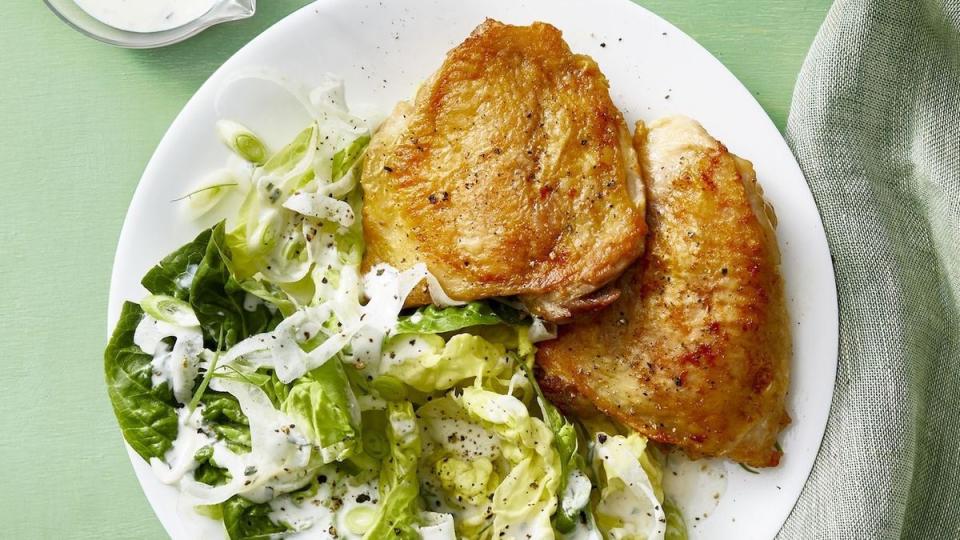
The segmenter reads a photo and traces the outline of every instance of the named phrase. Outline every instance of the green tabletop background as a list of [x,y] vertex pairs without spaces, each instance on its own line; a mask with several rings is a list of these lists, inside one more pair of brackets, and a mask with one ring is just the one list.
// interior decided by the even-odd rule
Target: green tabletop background
[[[64,25],[38,0],[6,0],[0,30],[0,165],[0,303],[3,316],[0,332],[0,538],[164,538],[164,532],[140,490],[121,443],[103,383],[102,352],[106,338],[107,295],[114,252],[126,208],[148,159],[171,121],[193,93],[215,69],[246,42],[308,0],[263,0],[254,19],[218,26],[186,42],[160,50],[124,50],[89,40]],[[793,86],[805,54],[830,4],[830,0],[637,0],[694,37],[724,63],[748,87],[782,130],[785,123]]]

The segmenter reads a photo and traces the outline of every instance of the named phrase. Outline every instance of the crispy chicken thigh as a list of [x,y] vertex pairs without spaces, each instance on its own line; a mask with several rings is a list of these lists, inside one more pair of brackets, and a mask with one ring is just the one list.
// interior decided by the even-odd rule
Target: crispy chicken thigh
[[[412,103],[401,103],[371,140],[362,173],[364,195],[363,220],[367,246],[364,268],[384,261],[402,270],[422,261],[451,297],[460,300],[517,295],[531,311],[551,320],[563,321],[575,313],[599,309],[617,298],[616,290],[600,288],[615,279],[641,254],[645,242],[644,199],[637,158],[624,119],[609,97],[607,81],[592,58],[573,54],[555,27],[541,23],[514,27],[488,19],[448,55],[440,69],[423,84]],[[430,302],[425,287],[411,295],[408,306]]]
[[645,258],[629,269],[619,281],[622,296],[605,311],[561,328],[557,340],[543,343],[537,355],[539,382],[552,400],[567,411],[582,414],[602,412],[654,440],[679,446],[694,456],[722,456],[757,467],[777,465],[782,454],[775,444],[780,430],[790,422],[785,408],[791,345],[772,209],[764,200],[750,163],[731,154],[692,119],[672,117],[636,127],[635,142],[647,186],[649,231]]

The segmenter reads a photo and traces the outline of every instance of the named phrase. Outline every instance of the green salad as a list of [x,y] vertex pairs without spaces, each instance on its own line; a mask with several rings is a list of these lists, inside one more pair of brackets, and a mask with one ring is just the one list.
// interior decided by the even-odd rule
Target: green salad
[[[313,120],[285,147],[271,150],[250,129],[222,120],[218,132],[243,166],[219,171],[179,202],[202,214],[221,213],[224,219],[157,263],[141,280],[149,294],[138,303],[126,302],[105,353],[106,380],[116,416],[128,445],[148,463],[159,480],[178,490],[182,504],[222,523],[230,539],[300,538],[637,539],[686,538],[682,517],[662,494],[663,456],[642,437],[610,422],[565,417],[544,398],[532,373],[536,342],[553,337],[549,325],[523,311],[508,298],[466,303],[451,300],[422,264],[402,271],[382,264],[362,273],[361,191],[356,170],[370,137],[366,122],[347,112],[341,83],[332,78],[311,92],[293,90]],[[405,296],[425,281],[435,304],[404,310]]]

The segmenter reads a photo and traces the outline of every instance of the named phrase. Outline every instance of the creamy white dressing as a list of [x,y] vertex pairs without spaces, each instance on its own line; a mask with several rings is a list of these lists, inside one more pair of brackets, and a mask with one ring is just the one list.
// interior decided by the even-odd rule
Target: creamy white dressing
[[162,482],[169,484],[175,483],[186,474],[191,473],[198,465],[193,458],[197,451],[205,446],[213,444],[217,441],[202,428],[202,406],[191,412],[185,406],[177,410],[178,422],[178,432],[171,448],[165,455],[163,461],[153,457],[150,463],[154,473]]
[[471,459],[484,458],[493,460],[500,456],[500,440],[481,426],[465,419],[446,416],[432,417],[423,416],[422,429],[425,433],[424,444],[424,453],[429,454],[438,446],[462,459]]
[[217,0],[74,0],[77,5],[87,13],[107,25],[123,30],[144,33],[164,31],[182,26],[203,16],[216,4]]
[[425,340],[414,335],[401,341],[393,340],[388,350],[384,352],[380,361],[379,372],[385,374],[398,370],[409,360],[419,360],[421,364],[428,368],[435,366],[442,352]]
[[247,292],[245,295],[243,306],[244,310],[250,312],[254,312],[261,305],[272,305],[265,302],[254,294]]
[[572,469],[569,474],[562,498],[562,509],[565,514],[569,514],[574,511],[585,507],[589,500],[592,487],[592,483],[584,473],[576,469]]
[[[312,447],[290,418],[274,408],[263,390],[249,384],[214,378],[210,384],[211,389],[232,394],[236,397],[243,412],[249,420],[252,449],[249,453],[237,454],[230,450],[224,441],[215,439],[203,423],[201,406],[191,412],[186,406],[178,410],[179,427],[176,440],[163,461],[153,458],[150,463],[158,478],[165,483],[178,485],[188,504],[218,504],[237,494],[255,502],[266,502],[276,494],[296,490],[310,480],[309,463]],[[205,445],[213,448],[213,460],[219,467],[229,470],[231,481],[221,486],[212,486],[196,481],[191,473],[197,466],[193,456]]]
[[708,459],[690,460],[684,453],[674,451],[669,454],[663,477],[664,491],[680,510],[688,527],[694,528],[715,510],[726,489],[727,481],[726,462],[716,459]]
[[[134,344],[146,353],[153,356],[151,363],[151,384],[157,386],[166,382],[173,392],[176,400],[180,403],[187,403],[191,398],[194,381],[199,371],[200,357],[204,349],[202,334],[198,326],[183,327],[160,321],[148,315],[144,315],[134,332]],[[172,347],[165,342],[165,338],[174,338],[174,343]]]
[[288,540],[334,539],[339,538],[353,540],[362,538],[364,531],[352,529],[347,522],[347,516],[356,511],[374,511],[379,501],[378,482],[376,478],[366,483],[357,483],[337,473],[333,467],[325,467],[316,473],[324,479],[314,496],[298,502],[288,495],[279,496],[269,501],[271,510],[270,517],[273,521],[287,523],[295,531],[283,536]]
[[196,275],[198,268],[198,264],[188,264],[184,272],[177,277],[175,282],[178,287],[184,290],[189,290]]
[[252,450],[248,455],[248,466],[256,467],[253,474],[245,474],[246,480],[240,494],[255,502],[267,502],[275,493],[295,490],[309,480],[306,468],[310,459],[312,448],[307,439],[290,417],[275,409],[266,394],[255,386],[234,381],[213,378],[210,386],[216,390],[228,392],[236,397],[242,410],[249,420]]

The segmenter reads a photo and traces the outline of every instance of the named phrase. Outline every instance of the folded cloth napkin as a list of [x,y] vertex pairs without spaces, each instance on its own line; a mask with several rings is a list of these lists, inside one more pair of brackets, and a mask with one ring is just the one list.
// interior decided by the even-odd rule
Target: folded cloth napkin
[[960,233],[960,0],[838,0],[830,11],[799,76],[788,123],[788,139],[802,167],[822,215],[835,266],[840,310],[840,359],[831,415],[817,463],[798,503],[781,532],[780,538],[960,538]]

